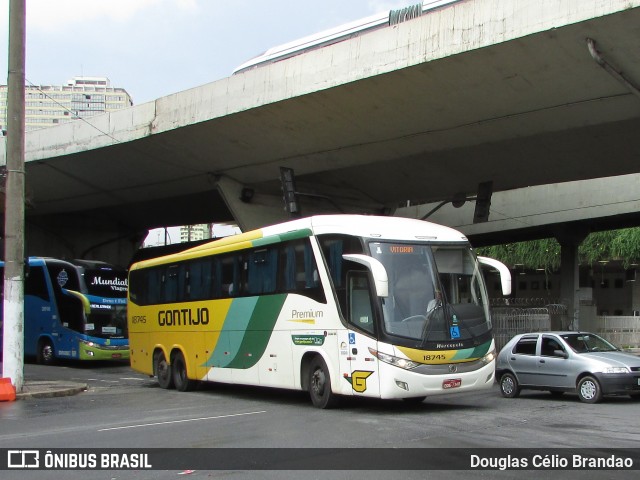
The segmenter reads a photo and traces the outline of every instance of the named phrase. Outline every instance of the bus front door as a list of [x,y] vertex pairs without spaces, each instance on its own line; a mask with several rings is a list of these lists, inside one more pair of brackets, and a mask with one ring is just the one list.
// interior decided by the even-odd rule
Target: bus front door
[[351,328],[347,331],[348,337],[346,341],[348,350],[347,354],[350,364],[350,374],[348,379],[351,384],[353,394],[371,397],[380,397],[379,377],[377,369],[377,360],[369,349],[378,350],[377,342],[375,338],[376,328],[375,316],[368,272],[364,271],[354,271],[347,274],[348,296],[348,320]]

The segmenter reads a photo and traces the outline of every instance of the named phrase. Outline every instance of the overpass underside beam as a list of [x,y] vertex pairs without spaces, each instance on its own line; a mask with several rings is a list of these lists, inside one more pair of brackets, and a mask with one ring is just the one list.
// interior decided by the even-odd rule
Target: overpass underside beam
[[26,239],[25,248],[27,256],[47,256],[66,259],[83,259],[104,261],[126,267],[135,252],[144,240],[148,231],[137,232],[125,227],[117,221],[96,217],[91,217],[84,214],[67,214],[51,216],[27,218],[25,235]]
[[[216,187],[236,222],[242,231],[246,231],[292,219],[285,209],[284,199],[281,191],[277,194],[273,194],[274,189],[257,189],[243,184],[227,176],[219,176],[216,180]],[[323,188],[318,185],[309,185],[302,182],[297,185],[297,196],[300,207],[299,216],[308,216],[322,214],[348,213],[377,214],[385,213],[383,206],[377,202],[363,198],[358,198],[358,193],[348,189],[341,189]]]

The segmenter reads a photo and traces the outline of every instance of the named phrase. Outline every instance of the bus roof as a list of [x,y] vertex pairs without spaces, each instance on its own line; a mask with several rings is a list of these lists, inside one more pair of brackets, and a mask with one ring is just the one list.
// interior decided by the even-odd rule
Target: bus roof
[[370,239],[400,241],[460,242],[467,243],[467,238],[461,233],[451,228],[421,220],[398,217],[359,215],[318,215],[294,220],[231,236],[216,240],[176,253],[135,263],[131,266],[132,270],[149,266],[169,263],[198,257],[204,254],[218,254],[312,235],[327,234],[347,234]]

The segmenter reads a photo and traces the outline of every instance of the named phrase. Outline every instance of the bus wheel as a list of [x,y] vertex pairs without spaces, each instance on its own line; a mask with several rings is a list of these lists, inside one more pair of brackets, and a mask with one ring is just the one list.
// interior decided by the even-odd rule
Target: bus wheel
[[172,372],[172,366],[168,364],[163,353],[159,351],[154,354],[154,372],[157,378],[159,386],[164,389],[170,389],[174,387]]
[[41,339],[38,344],[37,357],[37,363],[43,365],[54,365],[55,361],[54,347],[49,339]]
[[195,387],[197,382],[188,378],[187,373],[186,364],[182,352],[177,352],[172,358],[172,366],[173,382],[177,390],[183,392],[193,390]]
[[315,407],[324,409],[334,407],[337,403],[337,396],[331,390],[331,382],[328,370],[324,361],[320,356],[316,356],[311,363],[309,373],[309,391],[312,402]]

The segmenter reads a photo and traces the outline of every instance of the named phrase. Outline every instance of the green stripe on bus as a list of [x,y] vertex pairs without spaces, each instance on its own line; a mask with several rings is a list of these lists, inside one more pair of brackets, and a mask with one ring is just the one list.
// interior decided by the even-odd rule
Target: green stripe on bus
[[253,240],[251,244],[255,247],[259,247],[304,238],[311,236],[312,233],[310,229],[302,229],[281,234],[273,235]]
[[488,352],[491,345],[491,340],[477,347],[459,350],[452,359],[455,360],[474,359],[483,357]]
[[217,344],[212,354],[204,365],[209,367],[246,369],[253,367],[261,358],[266,348],[287,295],[283,294],[260,297],[251,297],[234,299],[225,319]]

